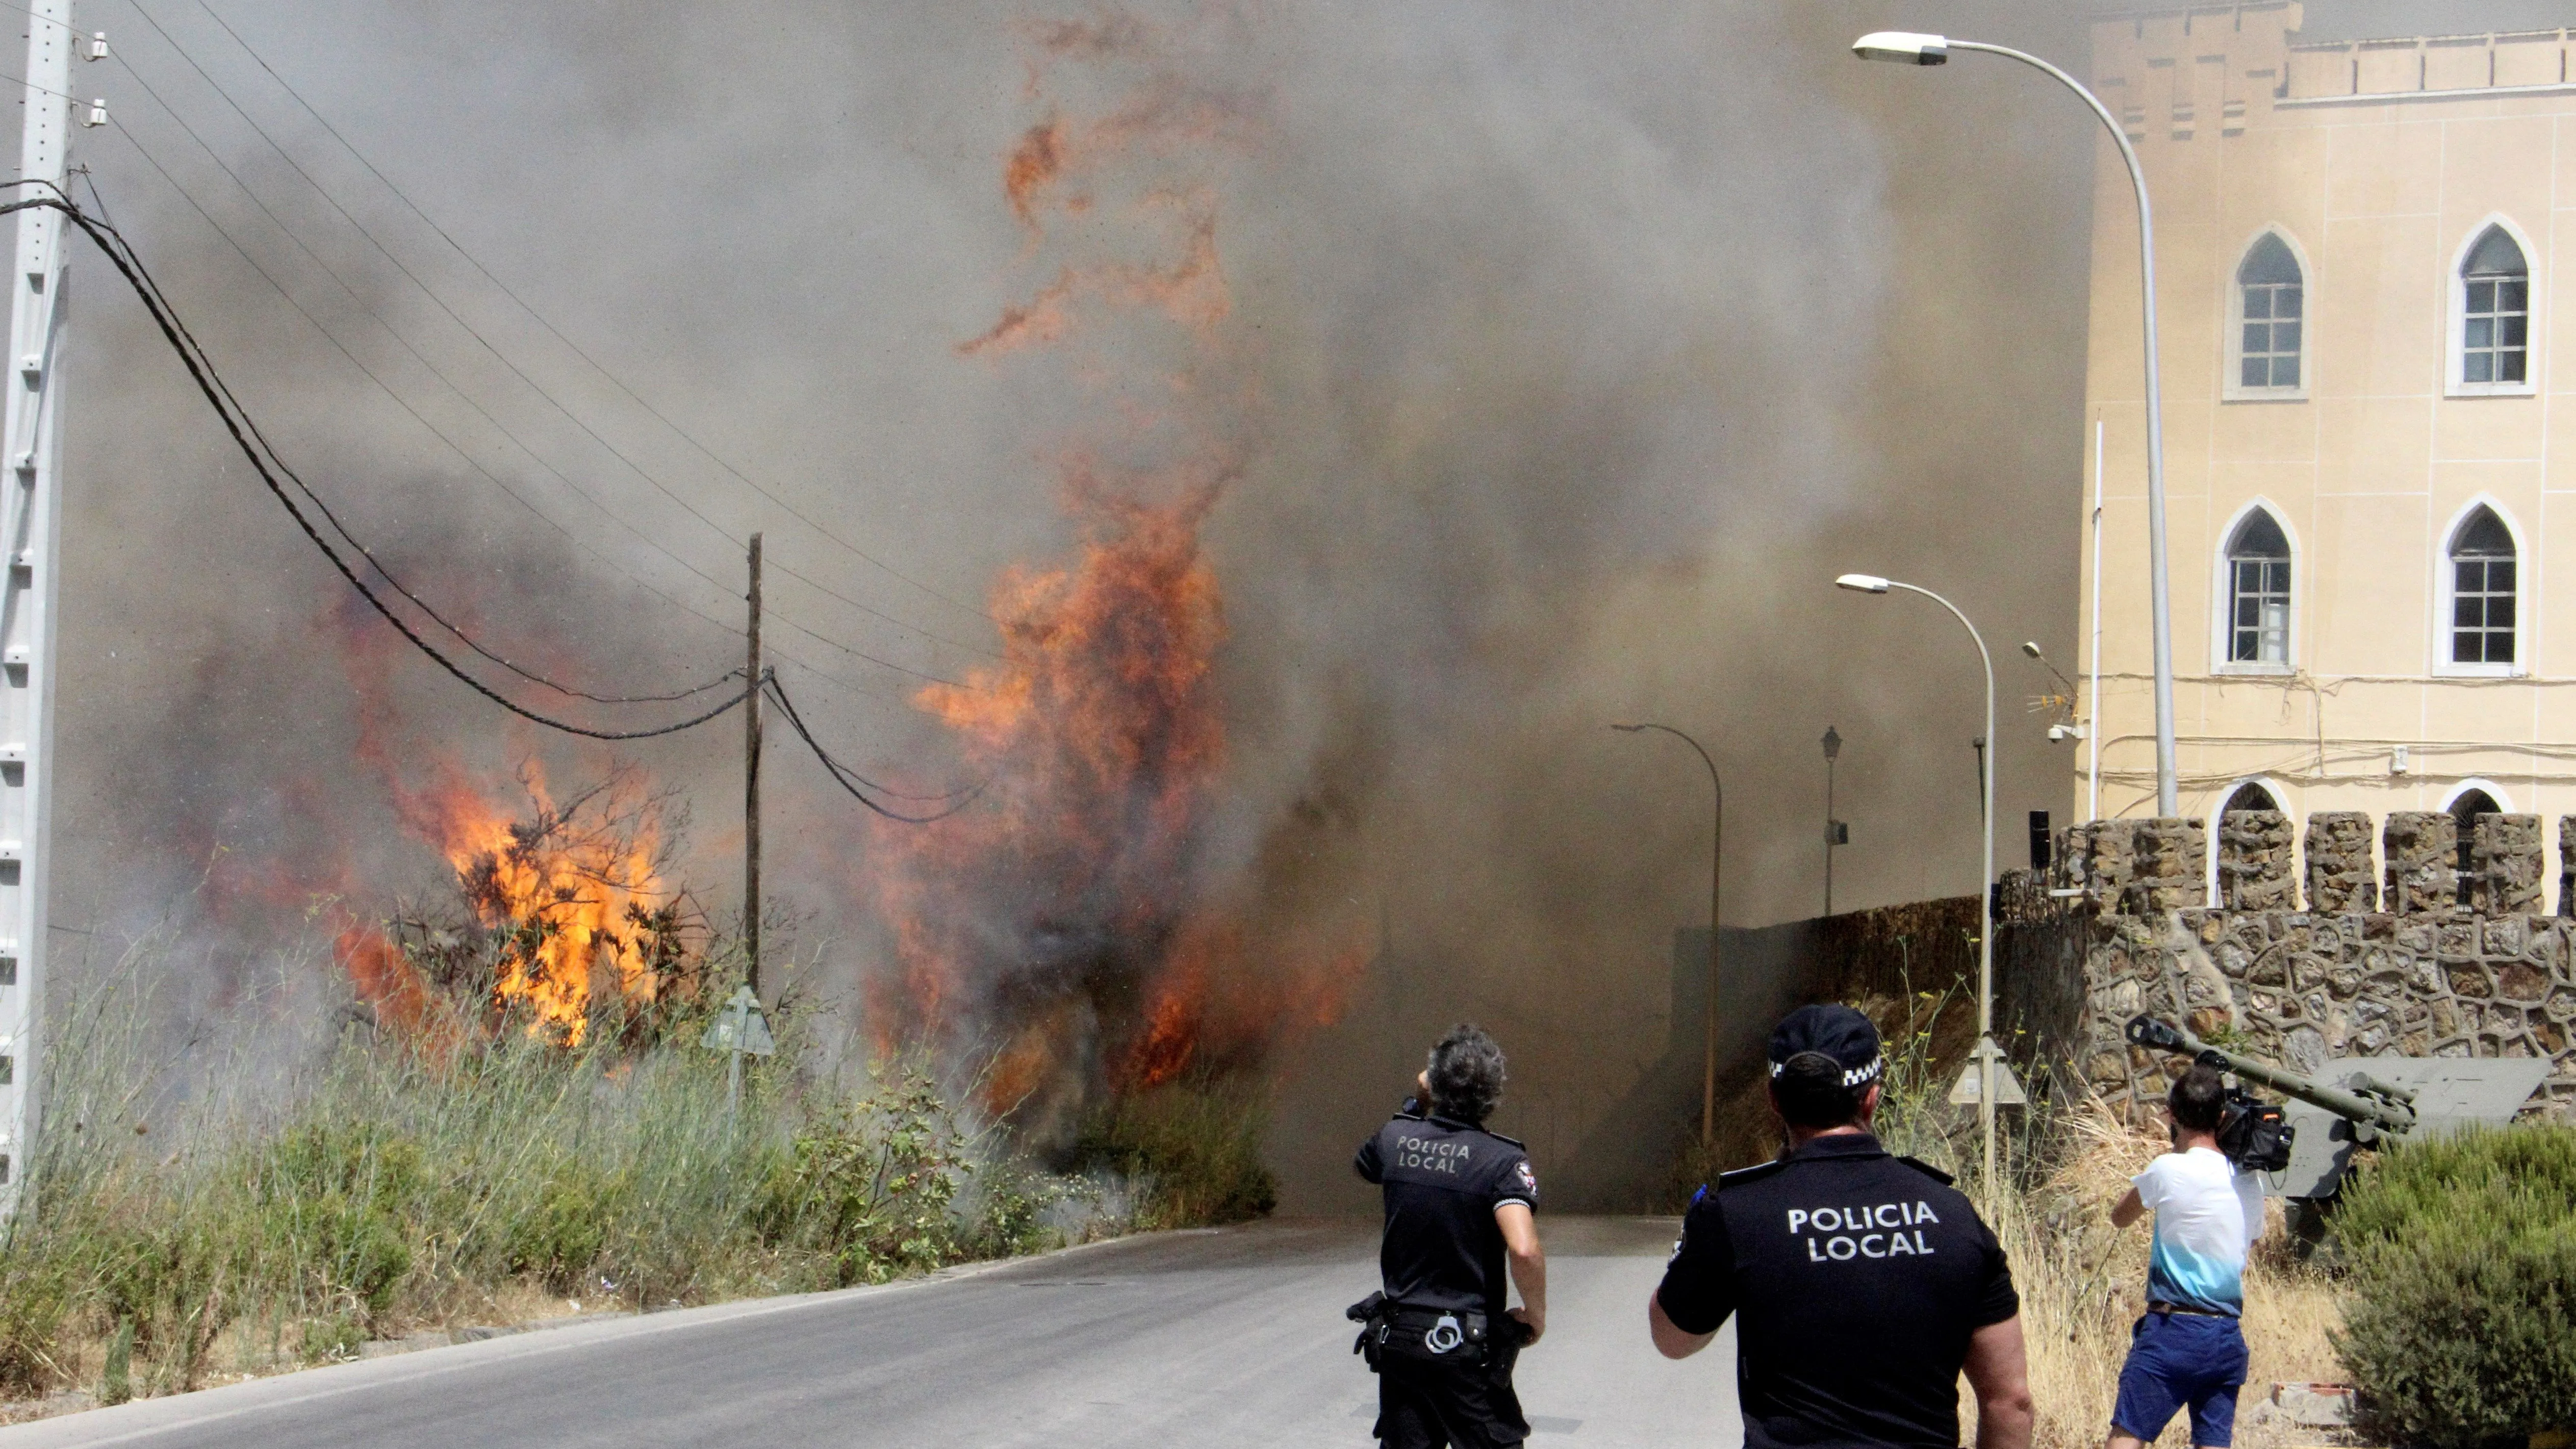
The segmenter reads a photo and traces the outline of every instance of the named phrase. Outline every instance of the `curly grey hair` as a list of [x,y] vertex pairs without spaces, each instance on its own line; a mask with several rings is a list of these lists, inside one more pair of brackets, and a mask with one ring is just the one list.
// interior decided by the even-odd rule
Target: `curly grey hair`
[[1439,1115],[1472,1125],[1480,1125],[1501,1099],[1507,1079],[1504,1054],[1492,1037],[1477,1025],[1461,1023],[1453,1028],[1430,1050],[1426,1072],[1434,1109]]

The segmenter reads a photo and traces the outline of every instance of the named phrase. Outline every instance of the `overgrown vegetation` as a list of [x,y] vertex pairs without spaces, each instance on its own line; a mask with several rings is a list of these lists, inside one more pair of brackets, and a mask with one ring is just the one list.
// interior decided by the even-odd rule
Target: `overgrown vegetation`
[[2336,1343],[2368,1394],[2375,1427],[2396,1442],[2465,1449],[2576,1427],[2576,1127],[2519,1125],[2391,1146],[2347,1192],[2333,1227],[2347,1275],[2345,1321]]
[[683,1022],[640,1047],[601,1032],[598,1045],[573,1050],[514,1029],[454,1051],[424,1052],[354,1036],[274,1106],[253,1111],[212,1101],[163,1122],[144,1113],[141,1012],[93,1000],[56,1013],[48,1125],[35,1165],[34,1202],[0,1242],[0,1389],[15,1395],[80,1385],[111,1399],[192,1388],[215,1376],[353,1356],[366,1341],[456,1321],[488,1321],[547,1293],[579,1305],[642,1307],[853,1284],[1051,1245],[1050,1207],[1090,1189],[1015,1166],[994,1135],[969,1128],[926,1074],[897,1066],[849,1087],[803,1078],[783,1060],[754,1066],[730,1114],[724,1058],[695,1046],[697,1023]]
[[1260,1158],[1260,1141],[1267,1118],[1267,1097],[1259,1086],[1236,1078],[1188,1077],[1119,1095],[1091,1116],[1070,1152],[1071,1165],[1078,1170],[1105,1170],[1126,1179],[1133,1194],[1132,1220],[1139,1228],[1166,1228],[1247,1221],[1270,1212],[1277,1200],[1276,1180]]

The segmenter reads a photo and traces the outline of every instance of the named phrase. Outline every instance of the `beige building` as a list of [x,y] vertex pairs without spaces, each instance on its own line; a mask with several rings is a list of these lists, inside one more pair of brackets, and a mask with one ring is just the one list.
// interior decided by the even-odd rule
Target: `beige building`
[[[2299,822],[2319,809],[2576,812],[2576,310],[2555,307],[2561,218],[2576,246],[2576,34],[2569,31],[2302,43],[2295,2],[2149,11],[2096,25],[2092,81],[2141,154],[2155,208],[2181,808],[2204,819],[2264,795]],[[2076,815],[2137,816],[2155,813],[2137,225],[2126,169],[2106,137],[2097,153],[2085,512],[2099,478],[2098,555],[2088,526],[2081,658],[2101,683],[2091,738],[2073,743]]]

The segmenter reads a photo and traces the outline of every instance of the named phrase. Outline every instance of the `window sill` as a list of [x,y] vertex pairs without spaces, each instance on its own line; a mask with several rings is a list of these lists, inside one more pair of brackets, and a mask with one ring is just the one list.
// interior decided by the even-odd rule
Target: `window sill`
[[2532,397],[2537,395],[2536,383],[2482,384],[2452,382],[2446,389],[2446,396],[2454,399],[2500,397]]
[[2434,678],[2481,679],[2507,679],[2527,677],[2527,672],[2522,666],[2513,664],[2467,664],[2452,663],[2436,665],[2431,673]]
[[2310,392],[2306,387],[2292,389],[2262,389],[2228,388],[2222,391],[2221,403],[2300,403],[2310,400]]
[[2295,664],[2270,662],[2229,662],[2216,665],[2212,672],[2214,676],[2239,677],[2263,677],[2280,678],[2294,676],[2298,672]]

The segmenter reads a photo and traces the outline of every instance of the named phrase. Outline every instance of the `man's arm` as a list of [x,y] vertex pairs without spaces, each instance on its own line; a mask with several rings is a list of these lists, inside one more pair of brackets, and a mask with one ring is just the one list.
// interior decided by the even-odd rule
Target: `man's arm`
[[1684,1359],[1704,1349],[1716,1336],[1715,1330],[1705,1333],[1689,1333],[1675,1325],[1667,1314],[1658,1293],[1649,1297],[1649,1323],[1652,1340],[1658,1352],[1669,1359]]
[[1505,1202],[1494,1208],[1496,1220],[1504,1238],[1510,1276],[1521,1297],[1522,1307],[1511,1310],[1511,1316],[1529,1325],[1529,1343],[1535,1344],[1544,1333],[1546,1306],[1546,1279],[1544,1254],[1535,1227],[1533,1211],[1521,1202]]
[[1372,1184],[1381,1184],[1383,1177],[1383,1167],[1378,1134],[1373,1134],[1358,1149],[1354,1158],[1354,1169],[1361,1179]]
[[2029,1449],[2033,1437],[2034,1405],[2028,1382],[2026,1351],[2018,1315],[1974,1331],[1963,1368],[1978,1402],[1977,1449]]
[[2115,1228],[2124,1228],[2138,1221],[2147,1212],[2140,1191],[2133,1185],[2113,1208],[2111,1214],[2111,1222]]

